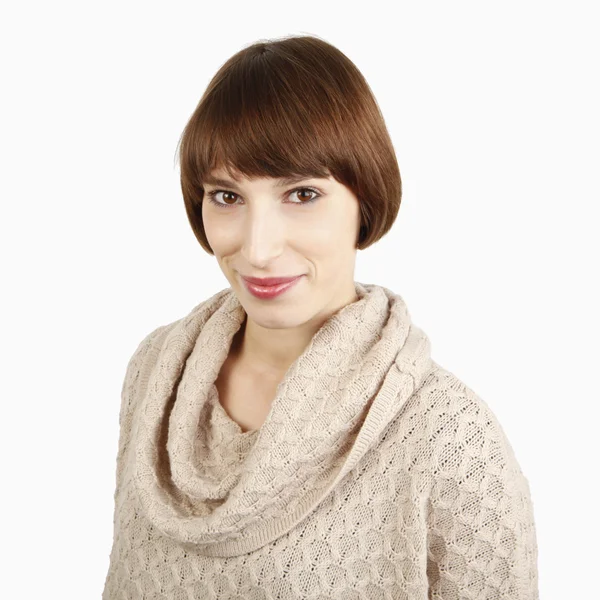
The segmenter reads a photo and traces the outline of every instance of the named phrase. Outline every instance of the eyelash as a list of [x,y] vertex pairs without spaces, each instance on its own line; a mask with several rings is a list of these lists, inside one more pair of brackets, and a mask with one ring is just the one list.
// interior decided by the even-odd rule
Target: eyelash
[[[212,190],[205,193],[211,203],[221,208],[232,208],[236,206],[235,204],[224,204],[216,201],[215,198],[216,194],[223,192],[233,194],[237,196],[237,194],[228,190],[224,190],[216,189],[217,190]],[[312,198],[308,200],[301,202],[293,202],[290,204],[305,205],[310,204],[316,201],[321,195],[318,191],[312,188],[308,187],[300,187],[289,191],[288,194],[289,195],[295,192],[307,190],[317,195]]]

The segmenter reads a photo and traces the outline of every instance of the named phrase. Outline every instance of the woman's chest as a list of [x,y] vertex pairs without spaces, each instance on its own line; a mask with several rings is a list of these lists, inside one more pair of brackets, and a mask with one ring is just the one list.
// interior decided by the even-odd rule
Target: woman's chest
[[252,551],[228,557],[211,557],[189,545],[184,546],[153,527],[139,507],[137,494],[126,492],[127,501],[120,504],[116,517],[119,533],[115,538],[104,597],[111,600],[121,596],[137,600],[168,594],[172,597],[201,598],[208,600],[229,600],[259,597],[264,600],[297,600],[311,598],[378,600],[426,600],[428,588],[427,573],[427,508],[416,480],[407,475],[403,476],[391,468],[384,474],[380,471],[385,461],[375,452],[369,454],[310,514],[273,540]]

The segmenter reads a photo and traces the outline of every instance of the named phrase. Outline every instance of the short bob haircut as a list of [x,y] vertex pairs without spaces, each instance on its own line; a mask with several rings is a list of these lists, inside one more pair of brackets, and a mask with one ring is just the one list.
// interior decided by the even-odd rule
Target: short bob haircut
[[380,109],[366,80],[351,60],[337,48],[316,36],[287,36],[282,38],[259,41],[239,51],[224,63],[210,82],[179,139],[180,180],[187,216],[197,240],[209,254],[214,255],[206,237],[202,219],[203,181],[214,169],[221,168],[235,180],[239,180],[238,173],[248,178],[300,176],[308,178],[331,176],[351,190],[359,201],[361,220],[356,248],[364,249],[382,238],[392,228],[401,204],[402,184],[396,155]]

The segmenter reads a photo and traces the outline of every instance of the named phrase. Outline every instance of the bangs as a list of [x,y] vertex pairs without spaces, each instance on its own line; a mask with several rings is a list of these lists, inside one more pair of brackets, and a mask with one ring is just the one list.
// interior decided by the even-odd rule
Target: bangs
[[[361,94],[336,79],[337,64],[328,65],[327,55],[318,60],[310,54],[303,63],[282,54],[258,49],[243,59],[233,60],[214,78],[184,132],[180,158],[182,168],[200,186],[205,175],[216,169],[223,169],[232,176],[280,178],[286,176],[327,177],[329,173],[347,169],[352,161],[349,151],[348,131],[359,116]],[[352,147],[357,148],[353,138]]]
[[322,98],[327,98],[326,90],[318,89],[319,80],[310,81],[294,70],[288,68],[291,72],[281,73],[260,56],[255,58],[255,69],[238,73],[233,69],[230,78],[208,99],[206,109],[194,135],[204,150],[197,157],[196,169],[200,175],[216,168],[223,168],[232,175],[236,172],[247,177],[325,176],[327,166],[332,164],[341,151],[338,145],[340,134],[334,108]]

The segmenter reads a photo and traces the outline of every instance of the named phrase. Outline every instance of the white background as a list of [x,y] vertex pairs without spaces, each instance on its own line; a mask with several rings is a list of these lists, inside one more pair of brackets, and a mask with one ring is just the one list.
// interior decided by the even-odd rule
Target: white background
[[391,233],[357,257],[356,281],[385,285],[405,298],[414,322],[430,336],[433,358],[475,390],[497,414],[530,483],[539,545],[540,595],[546,600],[587,597],[597,586],[598,537],[597,508],[599,368],[598,271],[599,139],[599,22],[589,2],[518,2],[223,3],[177,2],[6,2],[0,13],[1,78],[0,117],[3,360],[2,365],[3,548],[4,598],[100,598],[112,543],[113,499],[120,391],[127,361],[142,338],[151,330],[187,314],[193,306],[228,285],[215,260],[198,246],[185,216],[175,155],[177,140],[213,74],[233,54],[256,40],[294,34],[316,34],[343,50],[362,71],[378,99],[397,152],[405,189],[400,212]]

